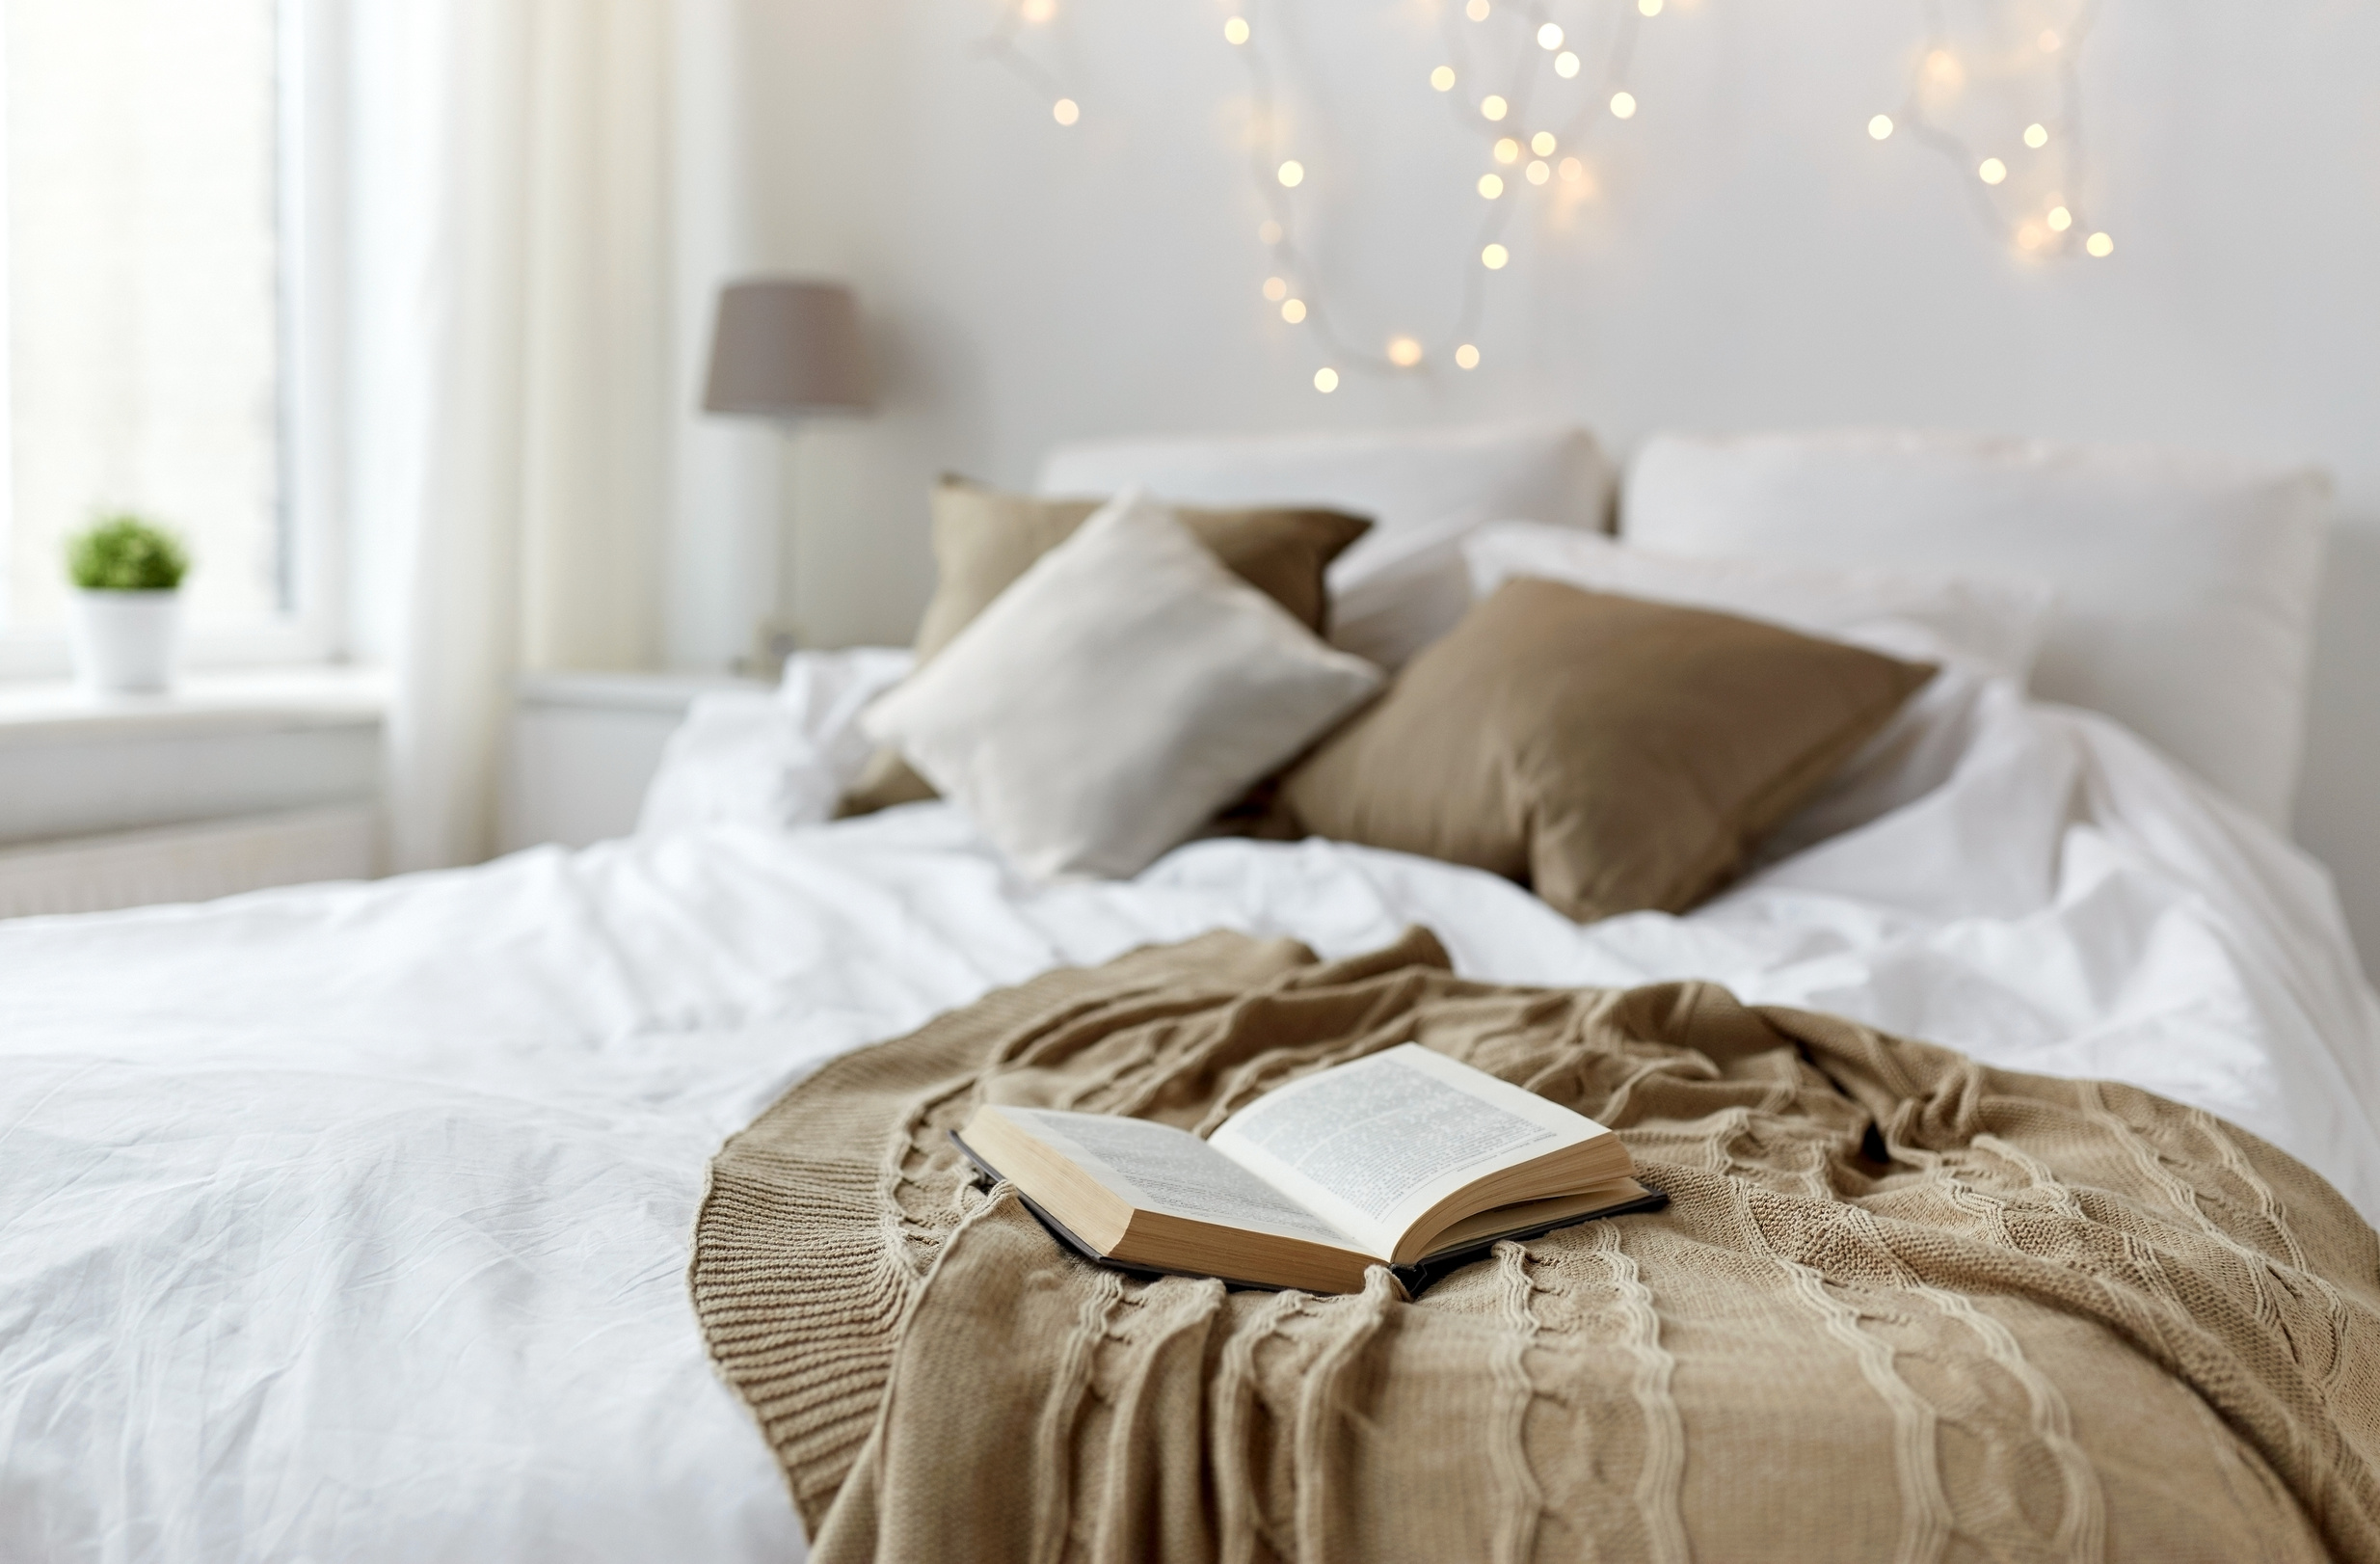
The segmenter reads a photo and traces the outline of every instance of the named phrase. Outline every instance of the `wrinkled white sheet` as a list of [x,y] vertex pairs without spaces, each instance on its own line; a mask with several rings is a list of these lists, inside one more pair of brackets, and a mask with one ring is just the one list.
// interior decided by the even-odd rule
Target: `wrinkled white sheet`
[[[1785,833],[1784,846],[1851,828],[1776,862],[1690,918],[1638,915],[1581,930],[1502,880],[1420,860],[1326,844],[1195,843],[1131,883],[1030,888],[1010,877],[950,809],[930,804],[827,828],[669,828],[574,854],[539,849],[472,871],[254,896],[201,907],[0,925],[0,1559],[733,1559],[798,1556],[799,1533],[768,1451],[706,1362],[682,1280],[689,1223],[714,1146],[816,1063],[1044,969],[1221,927],[1294,933],[1331,955],[1378,945],[1414,921],[1438,930],[1463,971],[1491,979],[1588,984],[1708,976],[1751,998],[1832,1009],[2019,1068],[2123,1078],[2229,1116],[2310,1161],[2369,1214],[2380,1212],[2380,1017],[2318,868],[2104,720],[2025,704],[2010,687],[1945,677],[1918,714]],[[772,765],[847,766],[851,746],[798,720],[759,746]],[[726,784],[686,806],[695,818],[735,818]],[[847,691],[849,670],[820,665],[817,689]],[[789,809],[799,779],[747,806]]]

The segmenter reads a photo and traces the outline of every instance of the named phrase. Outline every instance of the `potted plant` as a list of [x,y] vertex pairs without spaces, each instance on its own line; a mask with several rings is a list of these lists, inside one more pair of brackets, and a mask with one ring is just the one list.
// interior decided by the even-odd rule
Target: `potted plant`
[[99,693],[159,691],[170,686],[179,628],[180,584],[190,565],[179,538],[137,514],[102,515],[89,529],[67,540],[67,569],[74,587],[71,627],[76,664],[84,685]]

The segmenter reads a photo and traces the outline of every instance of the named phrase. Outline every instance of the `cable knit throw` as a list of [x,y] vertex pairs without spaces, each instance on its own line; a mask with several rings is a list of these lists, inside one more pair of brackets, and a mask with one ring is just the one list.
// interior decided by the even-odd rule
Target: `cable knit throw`
[[[1220,934],[1040,978],[825,1066],[722,1149],[697,1224],[690,1286],[712,1353],[781,1459],[819,1560],[2380,1560],[2380,1242],[2327,1184],[2286,1155],[2210,1116],[2124,1086],[2010,1074],[1832,1017],[1740,1003],[1706,984],[1609,991],[1502,987],[1457,979],[1433,937],[1418,930],[1385,952],[1325,963],[1297,944]],[[1123,1277],[1063,1253],[1006,1190],[976,1190],[944,1136],[981,1098],[1142,1116],[1202,1130],[1277,1082],[1412,1038],[1618,1127],[1671,1207],[1508,1244],[1406,1304],[1378,1270],[1363,1294],[1327,1298]]]

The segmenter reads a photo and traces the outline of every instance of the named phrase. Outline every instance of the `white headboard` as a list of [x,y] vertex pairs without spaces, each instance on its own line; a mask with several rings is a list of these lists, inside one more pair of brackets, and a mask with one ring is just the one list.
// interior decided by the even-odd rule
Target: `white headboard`
[[1168,500],[1196,504],[1307,502],[1329,505],[1373,518],[1376,531],[1356,551],[1377,550],[1396,535],[1468,511],[1482,521],[1516,517],[1598,530],[1607,527],[1615,472],[1589,431],[1571,424],[1524,424],[1323,434],[1121,439],[1062,445],[1044,457],[1036,484],[1043,495],[1110,495],[1135,483]]

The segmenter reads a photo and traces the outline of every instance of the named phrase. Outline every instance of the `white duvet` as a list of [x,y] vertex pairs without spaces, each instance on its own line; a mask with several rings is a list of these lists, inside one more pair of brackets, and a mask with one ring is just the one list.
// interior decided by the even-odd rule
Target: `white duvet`
[[[1833,1010],[2019,1069],[2122,1078],[2223,1114],[2289,1149],[2380,1214],[2380,1017],[2318,868],[2108,722],[2024,703],[2009,686],[1945,678],[1909,726],[1789,829],[1782,846],[1864,822],[1781,858],[1689,918],[1641,915],[1581,929],[1493,877],[1333,844],[1187,846],[1134,881],[1030,888],[1008,876],[953,811],[929,804],[839,826],[667,829],[575,853],[540,849],[471,871],[254,896],[206,906],[0,925],[0,1559],[785,1559],[800,1535],[768,1450],[706,1362],[681,1274],[706,1161],[718,1143],[815,1064],[1039,971],[1222,926],[1299,936],[1328,955],[1378,945],[1414,921],[1437,930],[1464,972],[1497,980],[1604,984],[1705,976],[1749,998]],[[834,662],[817,662],[807,693],[729,736],[756,812],[813,812],[851,755]]]

